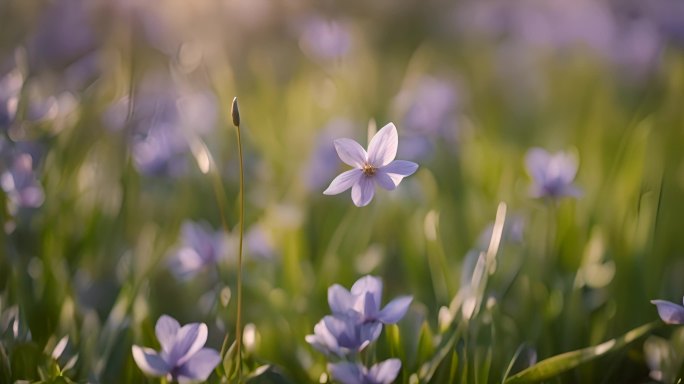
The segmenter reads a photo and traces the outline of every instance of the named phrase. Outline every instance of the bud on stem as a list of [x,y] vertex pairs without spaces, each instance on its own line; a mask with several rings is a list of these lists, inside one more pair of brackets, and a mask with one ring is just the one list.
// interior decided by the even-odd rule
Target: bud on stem
[[232,121],[234,125],[234,126],[239,127],[240,125],[240,115],[238,106],[237,97],[234,97],[232,104],[231,111]]

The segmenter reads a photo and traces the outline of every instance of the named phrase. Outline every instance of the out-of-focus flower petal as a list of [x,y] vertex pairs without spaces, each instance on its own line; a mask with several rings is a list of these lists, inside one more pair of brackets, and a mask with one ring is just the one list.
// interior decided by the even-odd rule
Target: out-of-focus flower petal
[[359,143],[351,139],[342,138],[334,140],[334,146],[341,160],[351,166],[358,168],[362,168],[367,159],[366,151],[363,148]]
[[364,373],[362,370],[362,366],[356,363],[348,362],[342,362],[334,364],[328,364],[328,369],[333,379],[343,384],[364,384]]
[[401,367],[401,360],[394,358],[393,359],[389,359],[374,365],[370,369],[367,374],[368,382],[379,384],[389,384],[393,383],[397,376]]
[[377,168],[385,166],[394,160],[396,156],[398,144],[398,136],[396,128],[393,123],[387,123],[381,130],[376,133],[369,143],[368,152],[368,159],[369,163]]
[[155,328],[155,333],[158,340],[161,345],[163,351],[169,353],[173,346],[176,339],[177,334],[180,329],[180,324],[176,320],[171,317],[167,315],[162,315],[157,321]]
[[185,380],[192,381],[206,381],[206,380],[221,360],[221,358],[218,352],[212,349],[204,348],[196,352],[179,370],[179,383],[183,383]]
[[352,186],[352,191],[351,195],[354,203],[357,207],[362,207],[368,205],[373,198],[375,190],[373,181],[372,181],[371,177],[363,176],[359,178],[357,183]]
[[327,195],[333,195],[338,194],[345,191],[355,185],[363,175],[361,169],[353,169],[342,173],[339,175],[332,181],[330,185],[323,193]]
[[132,345],[132,351],[133,357],[136,363],[141,370],[148,375],[155,377],[161,376],[167,374],[170,370],[169,366],[157,352],[149,348],[142,348],[136,345]]
[[366,292],[372,294],[374,301],[376,304],[376,309],[379,310],[380,305],[382,296],[383,286],[382,280],[375,276],[367,275],[362,277],[355,282],[351,289],[351,294],[365,296]]
[[353,309],[355,299],[350,292],[338,284],[334,284],[328,288],[328,301],[331,311],[335,314],[343,314],[347,313],[351,309]]
[[549,162],[550,156],[548,152],[540,148],[532,148],[526,153],[525,158],[525,164],[528,171],[532,177],[536,181],[540,181],[545,179],[546,170],[546,166]]
[[393,324],[399,321],[406,313],[412,301],[412,296],[403,296],[393,300],[389,303],[379,312],[378,316],[378,320],[386,324]]
[[175,344],[169,354],[168,362],[175,366],[180,366],[185,362],[195,353],[203,347],[207,340],[208,330],[206,325],[202,323],[191,323],[181,327],[176,336]]
[[662,300],[653,300],[650,302],[656,306],[660,317],[666,324],[684,324],[684,307],[668,301]]

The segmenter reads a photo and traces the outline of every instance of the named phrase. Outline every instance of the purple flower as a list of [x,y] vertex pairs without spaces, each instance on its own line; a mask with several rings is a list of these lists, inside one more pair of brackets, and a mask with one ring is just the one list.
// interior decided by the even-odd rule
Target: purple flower
[[304,23],[304,27],[299,41],[300,47],[305,54],[313,59],[324,61],[336,60],[344,56],[350,51],[352,43],[351,34],[347,28],[341,23],[334,21],[329,21],[322,18],[313,18]]
[[305,336],[305,340],[315,348],[325,354],[341,357],[361,351],[372,342],[378,338],[382,330],[382,324],[378,322],[359,323],[357,318],[344,316],[326,316],[314,326],[314,334]]
[[383,361],[374,365],[369,369],[359,363],[345,362],[347,361],[334,364],[328,364],[328,370],[330,371],[332,378],[343,384],[389,384],[394,382],[401,368],[401,360],[394,358]]
[[206,223],[199,223],[187,221],[182,224],[181,232],[182,244],[175,252],[170,262],[170,266],[174,274],[181,279],[186,279],[190,278],[207,266],[215,265],[222,256],[226,249],[226,237],[222,231],[218,231],[214,232]]
[[393,123],[388,123],[371,139],[367,152],[355,141],[351,139],[338,139],[334,141],[335,148],[341,160],[355,168],[337,176],[323,193],[327,195],[335,195],[352,188],[351,194],[354,204],[359,207],[369,204],[375,193],[375,183],[387,190],[394,190],[399,184],[403,178],[414,173],[418,167],[417,163],[401,160],[395,160],[398,146],[398,138],[397,131]]
[[29,207],[33,208],[38,207],[44,202],[44,193],[42,188],[36,178],[32,168],[32,157],[28,154],[24,153],[18,155],[14,160],[13,165],[0,176],[0,185],[7,194],[12,205],[16,207]]
[[161,354],[151,349],[133,345],[132,350],[133,358],[141,370],[146,374],[153,377],[166,376],[168,380],[175,380],[181,383],[186,383],[198,381],[205,381],[221,360],[219,353],[211,348],[202,348],[206,342],[208,333],[207,326],[203,323],[191,323],[181,327],[176,320],[166,315],[162,315],[158,320],[155,327],[155,332],[162,349]]
[[579,197],[581,194],[580,190],[572,184],[577,172],[578,165],[576,157],[568,153],[560,152],[555,154],[551,154],[545,150],[540,148],[533,148],[526,153],[525,160],[527,169],[533,179],[533,185],[530,192],[533,197],[544,197],[557,198],[566,196]]
[[5,130],[14,120],[16,114],[19,98],[19,94],[23,85],[23,77],[18,70],[13,70],[0,79],[0,130]]
[[360,323],[377,322],[388,324],[392,324],[396,323],[405,315],[412,300],[412,296],[402,296],[391,301],[384,308],[380,309],[383,285],[382,280],[377,277],[368,275],[361,278],[355,282],[350,291],[337,284],[331,286],[328,291],[328,300],[331,310],[335,316],[345,316],[356,318]]
[[656,306],[660,317],[666,324],[684,324],[684,307],[680,305],[668,301],[662,300],[653,300],[650,302]]

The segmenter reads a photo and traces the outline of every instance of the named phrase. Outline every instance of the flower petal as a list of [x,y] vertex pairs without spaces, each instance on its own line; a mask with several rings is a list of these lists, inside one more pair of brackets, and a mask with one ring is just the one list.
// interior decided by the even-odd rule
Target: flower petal
[[340,159],[348,165],[358,168],[362,168],[367,159],[367,153],[359,143],[351,139],[342,138],[334,140],[334,145]]
[[542,184],[545,182],[546,176],[546,168],[550,161],[550,154],[546,150],[539,148],[532,148],[526,153],[525,158],[525,164],[528,172],[535,182],[535,183]]
[[393,180],[390,176],[380,169],[376,171],[376,172],[373,176],[373,178],[377,184],[381,187],[386,190],[392,190],[396,189],[396,185]]
[[344,172],[339,175],[332,181],[330,186],[322,193],[328,195],[333,195],[338,194],[345,191],[350,188],[357,183],[363,174],[361,170],[357,169],[353,169],[348,171]]
[[653,300],[650,302],[656,306],[660,317],[666,324],[684,324],[684,307],[668,301],[662,300]]
[[358,178],[358,182],[353,185],[351,194],[354,204],[358,207],[367,206],[374,197],[375,188],[371,177],[363,176]]
[[382,309],[378,315],[378,320],[386,324],[393,324],[399,321],[406,313],[411,303],[413,298],[410,296],[403,296],[393,300],[389,303]]
[[328,302],[331,310],[333,314],[344,314],[348,312],[354,308],[355,299],[350,292],[338,284],[334,284],[328,288]]
[[389,384],[393,383],[397,376],[401,367],[401,360],[394,358],[383,361],[383,362],[373,365],[370,369],[367,376],[370,382],[381,384]]
[[179,330],[173,347],[169,354],[169,363],[175,366],[179,366],[183,364],[188,360],[199,350],[203,347],[207,340],[208,330],[206,324],[202,323],[191,323],[184,326]]
[[396,128],[393,123],[387,123],[382,129],[377,132],[371,140],[368,147],[368,159],[369,163],[378,168],[387,165],[395,159],[398,146],[398,136]]
[[416,172],[418,168],[418,164],[410,161],[402,160],[395,160],[383,167],[378,170],[391,175],[398,175],[403,177],[408,176]]
[[175,340],[177,334],[180,329],[180,324],[176,320],[171,317],[167,315],[162,315],[157,321],[155,327],[155,333],[158,340],[162,347],[162,350],[169,353],[173,347]]
[[221,358],[218,352],[209,348],[203,348],[196,352],[179,370],[179,383],[183,383],[186,379],[189,381],[206,381],[209,376],[221,360]]
[[132,349],[133,358],[140,369],[147,375],[155,377],[167,374],[170,370],[170,368],[160,355],[155,351],[149,348],[143,348],[133,344]]
[[357,384],[364,383],[364,375],[362,371],[363,367],[356,363],[346,362],[335,363],[337,364],[328,363],[328,369],[333,379],[343,384]]
[[351,289],[351,293],[354,295],[365,296],[366,293],[371,293],[373,296],[374,302],[376,306],[376,312],[379,311],[382,295],[383,288],[383,284],[381,279],[375,276],[367,275],[362,277],[355,282]]

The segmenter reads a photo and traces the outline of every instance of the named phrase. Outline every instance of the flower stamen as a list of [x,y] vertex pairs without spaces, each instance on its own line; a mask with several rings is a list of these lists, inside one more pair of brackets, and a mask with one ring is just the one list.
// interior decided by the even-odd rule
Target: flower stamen
[[373,176],[376,172],[376,168],[370,164],[364,164],[362,168],[362,171],[365,176]]

